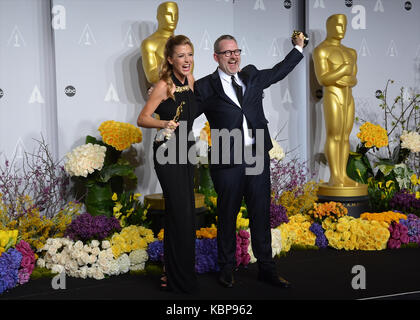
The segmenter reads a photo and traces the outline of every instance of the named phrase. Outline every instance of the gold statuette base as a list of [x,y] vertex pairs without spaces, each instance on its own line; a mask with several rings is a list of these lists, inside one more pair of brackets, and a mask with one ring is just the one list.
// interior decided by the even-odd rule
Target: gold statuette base
[[367,196],[368,194],[368,186],[364,184],[360,184],[359,186],[355,187],[351,187],[331,186],[327,184],[329,183],[325,183],[321,184],[318,191],[318,195],[322,196],[345,197],[354,197]]
[[[165,208],[165,203],[164,198],[162,193],[157,193],[159,194],[154,194],[146,195],[144,198],[144,202],[146,206],[150,204],[150,210],[164,210]],[[198,208],[205,207],[205,198],[203,194],[195,193],[195,208]]]

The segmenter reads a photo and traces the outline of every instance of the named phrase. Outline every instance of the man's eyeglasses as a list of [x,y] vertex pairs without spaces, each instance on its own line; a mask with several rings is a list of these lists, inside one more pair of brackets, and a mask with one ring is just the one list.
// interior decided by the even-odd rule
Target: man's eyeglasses
[[226,57],[230,57],[233,53],[235,56],[239,56],[240,55],[242,50],[241,49],[238,49],[234,50],[228,50],[220,52],[215,52],[218,54],[222,54]]

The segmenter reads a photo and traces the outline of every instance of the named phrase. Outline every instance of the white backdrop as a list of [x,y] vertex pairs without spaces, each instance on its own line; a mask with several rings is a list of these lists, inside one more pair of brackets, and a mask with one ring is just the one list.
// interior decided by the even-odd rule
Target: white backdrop
[[[146,83],[141,64],[140,43],[157,28],[156,10],[161,0],[0,0],[0,160],[22,155],[23,150],[31,151],[42,133],[58,160],[73,148],[83,143],[86,135],[100,136],[97,129],[102,121],[111,119],[135,124],[137,116],[145,102]],[[235,36],[243,50],[242,65],[253,63],[259,68],[269,68],[282,59],[291,48],[290,35],[294,29],[305,29],[311,38],[311,44],[304,50],[305,58],[288,77],[265,91],[264,105],[270,131],[273,137],[284,127],[278,138],[285,150],[296,149],[302,159],[312,160],[313,165],[321,171],[319,177],[327,179],[328,171],[313,160],[323,149],[324,139],[322,113],[322,99],[316,98],[316,91],[319,87],[314,80],[311,52],[325,37],[325,19],[333,13],[346,13],[349,24],[344,44],[358,51],[359,82],[354,91],[357,108],[376,110],[377,101],[374,94],[377,89],[382,89],[389,77],[397,81],[395,88],[403,86],[420,87],[420,0],[359,0],[179,0],[179,21],[175,34],[186,34],[195,44],[195,77],[199,78],[213,72],[217,66],[212,57],[213,42],[219,35],[228,33]],[[143,129],[144,141],[134,147],[138,163],[139,191],[143,194],[160,192],[160,187],[153,170],[150,146],[155,130]],[[204,116],[196,120],[194,127],[198,134],[205,121]]]

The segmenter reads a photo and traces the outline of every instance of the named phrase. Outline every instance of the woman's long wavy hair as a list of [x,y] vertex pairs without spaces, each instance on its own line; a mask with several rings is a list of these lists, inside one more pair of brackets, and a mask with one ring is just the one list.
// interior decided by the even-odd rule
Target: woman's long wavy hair
[[173,70],[173,66],[169,63],[168,58],[173,56],[175,47],[179,45],[189,45],[194,53],[194,48],[192,43],[189,38],[183,35],[178,35],[176,36],[171,36],[166,43],[164,53],[164,58],[160,70],[159,74],[159,78],[167,83],[167,94],[169,98],[176,99],[172,93],[173,82],[171,77]]

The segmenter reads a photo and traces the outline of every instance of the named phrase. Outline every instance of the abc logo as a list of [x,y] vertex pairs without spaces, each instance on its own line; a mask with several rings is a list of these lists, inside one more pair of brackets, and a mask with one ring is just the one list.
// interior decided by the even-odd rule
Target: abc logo
[[377,90],[375,93],[376,98],[380,99],[379,98],[381,97],[382,93],[382,91],[381,90]]
[[1,88],[0,90],[0,98],[2,98],[4,94],[3,90]]
[[68,86],[64,89],[66,90],[64,91],[67,96],[69,97],[73,97],[76,93],[76,89],[72,86]]
[[404,5],[404,7],[407,11],[411,10],[412,6],[412,5],[410,1],[406,1]]
[[291,1],[289,0],[285,0],[284,2],[284,6],[286,9],[290,9],[291,7]]
[[351,0],[345,0],[345,5],[348,7],[352,7],[353,3],[353,1]]

